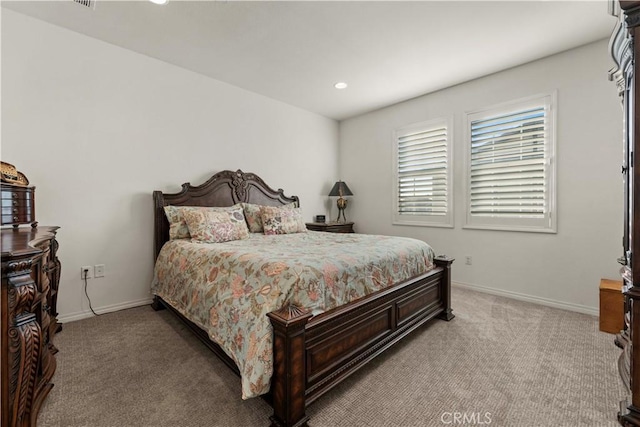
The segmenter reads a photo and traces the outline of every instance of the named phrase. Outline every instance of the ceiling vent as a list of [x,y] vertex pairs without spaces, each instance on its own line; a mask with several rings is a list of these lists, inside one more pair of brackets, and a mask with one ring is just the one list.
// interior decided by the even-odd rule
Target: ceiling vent
[[95,6],[96,0],[73,0],[74,2],[78,4],[86,7],[95,10]]

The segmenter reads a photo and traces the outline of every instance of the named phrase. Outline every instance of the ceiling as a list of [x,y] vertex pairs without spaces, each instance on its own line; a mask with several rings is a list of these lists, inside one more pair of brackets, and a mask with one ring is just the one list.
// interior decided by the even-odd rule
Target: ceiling
[[[429,1],[333,1],[325,2],[303,1],[188,1],[172,0],[163,7],[146,1],[98,1],[94,10],[69,1],[2,1],[2,6],[72,30],[334,119],[340,120],[608,37],[616,21],[608,14],[606,1],[501,1],[497,2]],[[340,81],[348,82],[348,89],[336,90],[334,84]]]

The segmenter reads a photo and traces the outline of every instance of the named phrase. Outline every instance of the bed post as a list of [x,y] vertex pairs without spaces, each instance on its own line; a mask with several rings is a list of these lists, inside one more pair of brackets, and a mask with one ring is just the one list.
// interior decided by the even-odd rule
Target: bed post
[[452,320],[455,316],[452,312],[451,305],[451,265],[455,259],[447,257],[446,255],[441,255],[434,258],[434,261],[437,267],[443,268],[441,287],[441,293],[443,302],[445,306],[445,310],[437,317],[439,318],[448,321]]
[[152,302],[151,305],[154,311],[158,311],[163,310],[166,308],[162,303],[160,298],[156,295],[155,294]]
[[271,427],[298,427],[307,426],[308,417],[305,412],[306,365],[305,360],[305,327],[308,321],[312,316],[311,312],[304,310],[293,305],[287,305],[282,308],[267,314],[274,329],[274,371],[271,385],[272,405],[275,412],[271,418]]

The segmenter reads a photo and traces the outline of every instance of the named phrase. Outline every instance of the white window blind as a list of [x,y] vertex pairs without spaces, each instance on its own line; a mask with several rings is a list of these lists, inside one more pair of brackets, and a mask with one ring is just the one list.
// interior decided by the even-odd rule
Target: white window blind
[[450,145],[449,124],[445,119],[436,121],[418,124],[398,130],[395,135],[396,153],[395,175],[396,179],[394,196],[395,200],[395,209],[394,222],[399,223],[419,225],[450,225],[451,221],[450,190],[451,186],[450,165]]
[[513,229],[523,227],[529,231],[553,231],[555,223],[552,218],[553,198],[553,168],[551,162],[553,156],[551,103],[550,96],[504,108],[468,115],[469,135],[469,155],[467,203],[467,225],[485,225],[498,228]]

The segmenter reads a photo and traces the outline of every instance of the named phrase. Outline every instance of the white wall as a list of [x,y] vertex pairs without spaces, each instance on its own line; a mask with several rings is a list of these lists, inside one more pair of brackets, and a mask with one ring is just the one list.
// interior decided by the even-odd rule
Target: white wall
[[[355,221],[357,232],[410,236],[429,242],[438,253],[455,257],[453,281],[471,286],[489,288],[484,291],[513,296],[590,313],[597,314],[599,280],[604,277],[617,278],[618,266],[615,259],[622,254],[622,184],[620,170],[622,159],[622,112],[614,85],[607,80],[607,71],[612,65],[608,57],[606,41],[602,41],[417,98],[341,122],[340,127],[340,174],[355,194],[350,203],[348,216]],[[463,229],[463,161],[464,155],[463,128],[464,112],[554,90],[558,90],[557,148],[558,234],[547,234]],[[392,131],[401,126],[450,115],[454,115],[454,171],[455,229],[448,229],[392,225]],[[464,258],[468,255],[473,257],[473,266],[465,265]]]
[[326,195],[337,178],[338,124],[334,121],[136,53],[3,9],[2,20],[2,159],[15,165],[36,187],[36,217],[41,225],[60,225],[59,237],[62,272],[58,309],[64,321],[85,316],[88,310],[80,278],[80,266],[106,264],[106,277],[89,281],[89,290],[94,308],[112,310],[146,302],[149,298],[153,264],[153,229],[152,190],[178,191],[182,182],[201,184],[214,173],[224,169],[238,169],[256,173],[272,186],[285,189],[285,195],[299,195],[306,220],[312,220],[313,215],[326,212],[328,203]]

